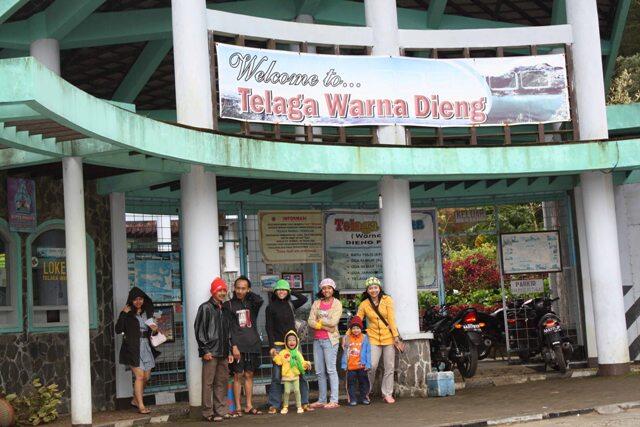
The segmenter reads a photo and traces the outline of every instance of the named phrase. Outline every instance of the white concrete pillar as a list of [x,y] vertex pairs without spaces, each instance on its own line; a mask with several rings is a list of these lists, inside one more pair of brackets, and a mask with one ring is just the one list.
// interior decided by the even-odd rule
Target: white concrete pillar
[[[396,307],[396,319],[401,335],[419,334],[419,318],[417,296],[417,285],[411,216],[411,204],[408,180],[386,176],[378,183],[382,204],[380,211],[380,221],[383,263],[384,287],[394,299]],[[365,0],[365,13],[366,25],[373,30],[374,43],[372,49],[372,55],[399,55],[399,50],[396,0]],[[379,144],[406,144],[404,126],[380,126],[377,131]]]
[[[129,290],[127,251],[125,193],[112,193],[109,195],[110,207],[112,278],[114,321],[116,321],[122,309],[126,303]],[[131,372],[127,371],[126,367],[118,362],[120,348],[122,344],[122,335],[116,335],[115,338],[116,383],[116,398],[127,398],[133,396]]]
[[[308,24],[314,24],[314,20],[313,16],[306,14],[300,14],[295,19],[296,22]],[[305,126],[296,126],[296,134],[303,134],[304,136],[295,137],[297,141],[306,141]],[[316,137],[322,134],[322,128],[317,126],[312,128],[313,140],[316,141],[322,141],[321,137]],[[307,45],[307,53],[315,54],[317,51],[316,45]],[[300,44],[295,43],[290,45],[290,50],[296,52],[300,52]]]
[[598,171],[581,174],[580,178],[583,196],[587,245],[589,256],[589,267],[594,315],[599,370],[602,375],[612,375],[626,373],[629,369],[629,354],[621,273],[613,188],[612,175]]
[[206,14],[206,0],[172,0],[172,13],[173,47],[177,117],[177,121],[182,124],[209,129],[213,127],[209,53]]
[[[184,302],[186,318],[185,335],[187,342],[187,378],[190,407],[198,407],[202,405],[201,384],[201,361],[199,357],[193,327],[199,305],[210,297],[209,286],[212,280],[220,274],[220,265],[218,243],[218,213],[215,175],[204,171],[204,166],[193,165],[190,172],[181,177],[181,220]],[[205,0],[172,0],[172,20],[175,78],[177,115],[178,122],[192,126],[211,129],[213,125],[209,54]]]
[[[580,178],[584,207],[586,238],[589,256],[589,267],[598,357],[599,371],[600,375],[613,375],[626,373],[629,369],[629,356],[620,264],[612,174],[596,171],[581,174]],[[580,139],[607,139],[608,137],[597,6],[596,0],[566,0],[567,20],[572,27],[574,42],[572,50]]]
[[66,157],[62,159],[63,173],[65,228],[68,307],[70,370],[71,417],[73,425],[92,425],[92,386],[90,352],[88,279],[87,272],[87,257],[82,159],[78,157]]
[[195,407],[201,406],[201,361],[198,354],[193,326],[199,305],[210,298],[210,283],[215,277],[220,275],[220,267],[218,243],[218,216],[215,175],[204,171],[204,167],[193,165],[190,173],[184,174],[181,179],[181,217],[183,277],[184,289],[183,302],[186,314],[185,335],[187,342],[187,378],[190,406]]
[[380,210],[380,221],[384,279],[383,284],[385,290],[393,297],[396,309],[396,321],[401,335],[409,335],[419,333],[419,318],[417,294],[417,286],[410,199],[409,184],[407,180],[395,179],[386,175],[379,183],[379,188],[383,206]]
[[58,40],[54,39],[40,39],[33,41],[30,45],[30,56],[34,57],[45,66],[57,75],[60,75],[60,49]]
[[575,94],[578,111],[580,139],[584,140],[593,139],[608,139],[608,131],[605,102],[605,90],[604,85],[600,38],[596,0],[566,0],[567,21],[572,27],[574,42],[572,48]]
[[[384,55],[395,56],[399,55],[398,22],[396,0],[365,0],[365,15],[366,25],[373,29],[373,38],[372,55]],[[406,136],[403,126],[395,125],[390,126],[380,126],[377,131],[379,144],[391,144],[406,145]]]
[[576,224],[580,258],[580,271],[582,279],[582,286],[584,313],[584,319],[588,362],[590,367],[597,367],[597,348],[595,330],[595,324],[589,267],[590,263],[586,237],[586,229],[584,211],[584,207],[581,187],[574,188],[574,196],[576,219]]
[[[62,159],[65,225],[66,264],[67,272],[67,303],[69,330],[71,416],[72,425],[92,425],[92,401],[89,321],[89,308],[86,237],[82,159],[78,157],[66,157]],[[30,46],[30,54],[54,73],[60,75],[60,53],[58,40],[53,39],[40,39],[32,42]]]

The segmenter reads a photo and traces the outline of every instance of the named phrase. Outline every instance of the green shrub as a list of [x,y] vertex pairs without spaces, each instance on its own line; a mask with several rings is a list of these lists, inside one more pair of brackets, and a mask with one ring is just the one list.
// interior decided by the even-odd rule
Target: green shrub
[[419,291],[418,294],[418,298],[419,308],[423,308],[434,307],[439,305],[439,301],[437,293],[429,291]]
[[58,385],[54,383],[47,385],[43,385],[39,379],[34,379],[29,387],[26,388],[24,393],[20,397],[16,394],[10,394],[5,397],[8,402],[14,407],[18,424],[29,425],[38,425],[52,422],[58,418],[58,413],[57,408],[60,403],[63,392],[58,390]]

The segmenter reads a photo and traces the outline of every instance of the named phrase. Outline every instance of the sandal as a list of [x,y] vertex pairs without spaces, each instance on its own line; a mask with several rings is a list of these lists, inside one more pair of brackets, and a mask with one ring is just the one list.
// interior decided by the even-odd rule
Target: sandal
[[245,409],[244,413],[248,415],[262,415],[263,413],[263,412],[253,407],[252,408],[246,409]]
[[234,418],[237,418],[238,416],[239,415],[234,412],[230,412],[232,413],[228,413],[222,416],[222,418],[226,420]]
[[309,408],[313,409],[320,408],[324,408],[326,404],[318,401],[319,402],[315,402],[310,405],[309,406],[308,404]]
[[340,406],[339,404],[334,402],[327,403],[329,404],[324,405],[324,409],[334,409],[339,407]]
[[229,414],[232,418],[238,417],[242,417],[243,416],[243,412],[241,411],[235,410],[237,411],[230,411]]
[[214,417],[209,417],[211,418],[213,422],[222,422],[224,419],[224,417],[220,416],[212,416]]
[[384,396],[384,398],[383,398],[386,403],[391,404],[395,403],[395,399],[391,396]]
[[278,410],[274,407],[269,407],[268,412],[268,414],[277,414]]
[[139,407],[138,412],[138,413],[143,414],[148,414],[152,412],[147,408],[146,407],[141,409]]

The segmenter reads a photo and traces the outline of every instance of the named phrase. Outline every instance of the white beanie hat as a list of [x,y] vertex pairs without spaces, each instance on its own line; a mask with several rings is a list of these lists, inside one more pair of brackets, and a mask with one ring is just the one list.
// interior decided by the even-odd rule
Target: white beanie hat
[[320,283],[320,289],[321,289],[325,286],[329,286],[333,288],[335,291],[336,287],[336,284],[334,280],[330,278],[324,278]]

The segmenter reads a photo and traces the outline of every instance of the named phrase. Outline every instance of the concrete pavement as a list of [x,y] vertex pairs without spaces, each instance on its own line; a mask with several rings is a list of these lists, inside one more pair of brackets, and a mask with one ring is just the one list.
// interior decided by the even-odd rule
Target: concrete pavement
[[[258,426],[279,423],[292,423],[297,426],[325,426],[343,423],[350,425],[375,426],[432,426],[457,425],[487,425],[487,421],[517,421],[513,417],[529,417],[544,414],[559,416],[577,410],[592,411],[593,407],[632,401],[640,401],[640,375],[632,374],[622,378],[604,378],[598,377],[574,379],[562,379],[496,387],[472,388],[461,390],[455,396],[446,398],[410,399],[399,399],[395,405],[388,405],[376,400],[371,406],[343,407],[332,410],[321,410],[300,415],[291,412],[285,416],[279,415],[247,416],[224,423],[235,426]],[[209,423],[181,420],[167,425],[178,425],[203,426]],[[551,420],[557,423],[561,418]]]

